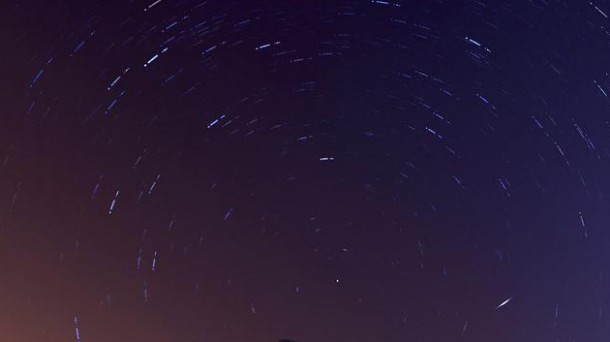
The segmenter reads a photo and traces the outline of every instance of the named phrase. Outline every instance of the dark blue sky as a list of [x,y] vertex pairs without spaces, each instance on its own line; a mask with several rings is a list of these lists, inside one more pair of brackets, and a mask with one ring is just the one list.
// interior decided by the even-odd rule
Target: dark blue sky
[[603,1],[177,1],[5,1],[0,4],[0,255],[0,341],[271,341],[288,338],[301,342],[350,341],[607,341],[610,336],[609,289],[610,253],[610,151],[610,3]]

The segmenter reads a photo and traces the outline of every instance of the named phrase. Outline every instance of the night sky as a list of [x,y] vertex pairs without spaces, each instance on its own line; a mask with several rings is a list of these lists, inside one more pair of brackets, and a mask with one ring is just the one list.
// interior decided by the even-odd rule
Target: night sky
[[275,342],[283,338],[299,342],[454,341],[513,341],[586,342],[610,339],[610,1],[500,0],[241,0],[0,0],[0,337],[0,341]]

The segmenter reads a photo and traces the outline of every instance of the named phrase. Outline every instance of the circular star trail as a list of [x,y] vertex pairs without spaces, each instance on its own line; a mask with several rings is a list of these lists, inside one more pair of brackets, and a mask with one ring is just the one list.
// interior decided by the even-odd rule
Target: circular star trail
[[0,341],[299,341],[605,341],[609,338],[610,201],[610,3],[604,1],[372,0],[282,1],[186,0],[76,1],[6,0],[0,6],[0,232]]

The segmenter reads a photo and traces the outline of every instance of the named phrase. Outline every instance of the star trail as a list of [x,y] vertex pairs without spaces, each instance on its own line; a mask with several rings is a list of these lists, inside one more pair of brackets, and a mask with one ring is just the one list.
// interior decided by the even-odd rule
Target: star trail
[[0,212],[0,341],[207,341],[295,342],[444,341],[608,341],[610,337],[610,177],[610,1],[534,0],[392,0],[223,0],[86,1],[0,0]]

